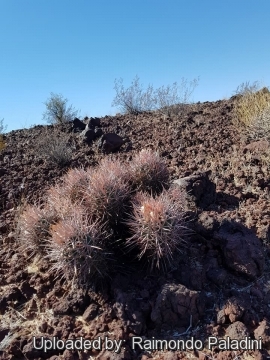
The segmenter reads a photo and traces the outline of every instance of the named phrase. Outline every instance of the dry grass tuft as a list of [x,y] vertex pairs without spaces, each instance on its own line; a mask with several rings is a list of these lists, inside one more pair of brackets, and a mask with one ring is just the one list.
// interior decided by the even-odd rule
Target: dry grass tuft
[[248,133],[250,137],[256,139],[264,137],[270,138],[270,91],[266,88],[264,88],[259,91],[255,92],[247,92],[236,100],[235,109],[235,121],[237,125],[244,126]]
[[0,134],[0,153],[6,146],[6,145],[2,134]]

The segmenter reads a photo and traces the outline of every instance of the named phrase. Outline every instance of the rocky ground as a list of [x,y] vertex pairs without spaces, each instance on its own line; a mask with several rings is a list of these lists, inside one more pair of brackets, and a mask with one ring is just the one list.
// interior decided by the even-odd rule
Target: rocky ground
[[[166,360],[189,359],[265,359],[270,358],[270,265],[269,257],[270,225],[270,145],[267,139],[254,140],[249,138],[234,122],[233,109],[235,99],[187,105],[181,114],[168,118],[155,112],[132,115],[119,115],[77,122],[63,126],[38,126],[28,129],[13,131],[4,136],[6,147],[0,154],[0,359],[144,359],[162,359]],[[30,261],[17,250],[16,225],[19,212],[25,202],[35,203],[69,168],[95,166],[104,157],[112,155],[124,161],[130,161],[134,155],[144,148],[157,149],[168,165],[172,182],[179,179],[175,186],[181,186],[190,192],[189,212],[192,216],[191,227],[193,231],[189,238],[189,243],[174,269],[164,274],[151,273],[140,266],[127,263],[99,288],[73,291],[71,286],[55,279],[49,271],[47,260],[34,258]],[[67,136],[72,151],[70,163],[61,167],[44,156],[47,148],[44,142],[50,142],[56,131]],[[32,341],[35,335],[39,346],[42,335],[46,339],[56,338],[63,340],[79,338],[96,342],[89,351],[64,349],[43,351],[35,349]],[[262,350],[225,349],[218,343],[209,350],[208,342],[210,336],[222,339],[240,340],[246,338],[261,341]],[[166,351],[147,346],[147,340],[164,339],[172,347]],[[99,338],[104,346],[106,336],[110,344],[120,347],[118,352],[97,348]],[[172,348],[176,340],[183,340],[188,348],[176,351]],[[203,346],[196,349],[185,342],[192,339],[202,342]],[[92,124],[87,131],[83,129],[88,122]],[[105,137],[110,133],[120,135]]]

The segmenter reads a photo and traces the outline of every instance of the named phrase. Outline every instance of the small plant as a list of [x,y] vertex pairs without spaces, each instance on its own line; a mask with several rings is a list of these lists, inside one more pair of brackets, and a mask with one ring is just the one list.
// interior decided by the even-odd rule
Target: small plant
[[133,190],[140,191],[144,191],[156,193],[160,193],[164,187],[168,187],[169,183],[169,172],[167,168],[166,164],[159,155],[158,152],[155,152],[150,149],[143,149],[136,155],[128,165],[129,180]]
[[117,181],[120,179],[124,181],[127,181],[129,175],[128,174],[128,169],[120,160],[113,158],[107,157],[103,159],[99,163],[98,167],[99,171],[103,173],[105,175]]
[[54,222],[57,218],[56,214],[46,207],[44,208],[38,205],[26,205],[19,218],[17,224],[18,242],[18,246],[19,250],[23,253],[30,253],[29,259],[36,254],[44,254],[44,247],[47,239],[49,235],[49,231],[50,227]]
[[185,202],[184,194],[179,192],[179,197],[172,199],[169,192],[163,192],[159,197],[153,198],[149,194],[140,192],[136,194],[133,204],[133,214],[126,223],[130,228],[132,235],[126,242],[127,247],[131,249],[135,248],[139,249],[138,260],[143,259],[149,263],[152,271],[155,267],[159,269],[166,270],[167,267],[172,265],[174,253],[182,250],[188,230],[186,224],[183,205]]
[[55,129],[51,132],[46,131],[43,136],[36,145],[37,152],[41,157],[45,157],[46,159],[60,167],[64,167],[70,164],[72,157],[72,146],[70,142],[70,135],[63,132],[59,132]]
[[110,255],[105,249],[105,241],[106,237],[101,225],[97,223],[91,223],[90,219],[82,214],[74,210],[71,216],[58,222],[57,224],[51,226],[50,232],[51,236],[47,244],[47,257],[52,264],[51,272],[55,273],[57,278],[61,276],[67,280],[72,280],[82,286],[92,283],[95,283],[98,279],[107,277],[109,275],[108,266],[108,260]]
[[140,83],[139,78],[137,75],[133,81],[132,80],[131,86],[125,89],[123,85],[123,79],[115,80],[115,87],[116,95],[113,101],[112,106],[120,107],[121,111],[126,114],[132,114],[137,115],[143,111],[147,111],[152,109],[154,105],[153,101],[153,87],[149,85],[147,89],[144,91],[142,86]]
[[43,119],[52,124],[62,124],[67,122],[71,122],[77,115],[78,111],[74,110],[73,106],[71,104],[68,108],[67,105],[68,100],[66,99],[60,94],[51,93],[51,95],[49,99],[45,102],[46,110],[43,115]]

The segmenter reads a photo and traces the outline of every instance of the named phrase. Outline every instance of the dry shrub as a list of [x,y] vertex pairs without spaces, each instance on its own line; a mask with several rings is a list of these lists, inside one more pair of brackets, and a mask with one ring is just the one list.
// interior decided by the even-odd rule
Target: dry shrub
[[243,95],[237,98],[235,106],[235,118],[236,124],[244,127],[250,137],[256,139],[264,137],[270,137],[270,91],[266,88],[264,88],[259,91],[255,92],[247,92]]
[[171,116],[172,114],[176,114],[180,115],[183,109],[183,105],[189,103],[190,97],[197,86],[200,78],[196,78],[189,82],[184,77],[181,80],[180,86],[176,81],[171,85],[164,86],[154,89],[152,85],[149,85],[145,90],[140,81],[138,75],[137,75],[132,82],[130,87],[124,89],[123,83],[123,79],[115,80],[115,85],[116,95],[111,106],[119,106],[123,113],[138,115],[140,113],[144,111],[158,110],[160,112],[165,116]]
[[241,83],[236,89],[234,92],[235,95],[244,95],[254,93],[260,90],[261,86],[259,81],[255,81],[252,83],[251,83],[248,81]]
[[118,106],[124,114],[130,114],[137,115],[144,111],[148,111],[152,109],[154,105],[153,94],[153,86],[149,85],[145,91],[140,83],[138,75],[137,75],[132,82],[130,87],[125,89],[123,83],[123,79],[115,80],[115,88],[116,94],[112,104],[112,106]]
[[165,116],[171,117],[173,115],[182,115],[186,104],[190,104],[190,98],[195,89],[198,85],[199,81],[199,78],[196,78],[189,82],[184,78],[182,78],[180,86],[176,81],[172,85],[162,86],[156,89],[154,93],[156,106],[155,107],[158,111]]
[[35,147],[37,154],[60,167],[66,166],[71,163],[72,157],[72,149],[71,136],[68,134],[61,131],[57,131],[54,127],[51,131],[45,130],[43,136],[39,140]]

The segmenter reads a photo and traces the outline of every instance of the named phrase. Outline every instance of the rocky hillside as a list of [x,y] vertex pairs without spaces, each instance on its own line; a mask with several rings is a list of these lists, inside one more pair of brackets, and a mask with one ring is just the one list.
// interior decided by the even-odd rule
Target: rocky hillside
[[[169,118],[154,112],[78,120],[62,126],[36,126],[32,128],[13,131],[4,135],[5,146],[0,155],[0,359],[118,359],[162,359],[166,360],[189,359],[266,359],[270,352],[270,265],[269,261],[270,221],[270,147],[268,139],[251,140],[234,121],[234,98],[227,100],[187,105],[180,115]],[[71,284],[55,277],[46,258],[28,257],[20,249],[17,236],[17,221],[25,205],[44,201],[47,190],[56,184],[69,169],[94,167],[107,157],[129,163],[142,148],[158,151],[168,167],[172,186],[180,187],[189,193],[187,215],[190,219],[191,232],[183,252],[178,255],[174,268],[164,273],[153,272],[128,258],[111,275],[109,280],[94,288],[74,290]],[[35,347],[42,346],[40,338],[68,340],[81,337],[92,345],[91,350],[51,349],[46,351],[35,349],[34,336],[38,339]],[[261,341],[261,349],[240,349],[221,347],[218,342],[209,347],[210,336],[219,339]],[[154,339],[171,340],[172,347],[163,350],[146,341]],[[187,341],[193,338],[201,343],[177,350],[172,346],[179,340]],[[117,352],[104,348],[106,338],[111,341]],[[103,347],[99,349],[92,340],[101,340]]]

